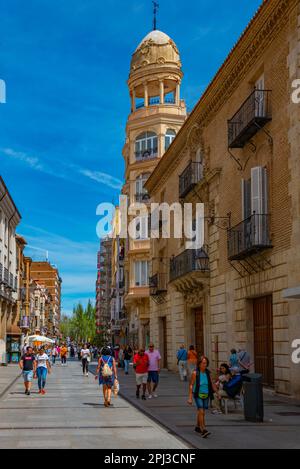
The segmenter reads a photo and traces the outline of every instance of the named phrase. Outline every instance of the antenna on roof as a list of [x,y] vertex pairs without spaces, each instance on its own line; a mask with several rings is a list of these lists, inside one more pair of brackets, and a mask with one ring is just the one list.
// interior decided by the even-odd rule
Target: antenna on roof
[[153,29],[154,31],[157,30],[157,15],[159,7],[159,4],[157,2],[153,1],[153,3],[152,1],[154,9],[153,11],[154,15],[153,24]]

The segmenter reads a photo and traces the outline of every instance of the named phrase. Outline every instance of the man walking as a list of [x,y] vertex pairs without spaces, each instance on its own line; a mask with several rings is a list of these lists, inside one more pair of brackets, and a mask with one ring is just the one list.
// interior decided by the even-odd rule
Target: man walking
[[181,382],[182,381],[187,381],[187,361],[188,355],[184,345],[182,344],[180,347],[180,348],[177,353],[177,361],[179,372]]
[[32,382],[33,378],[36,373],[36,362],[32,347],[28,346],[26,350],[26,352],[21,358],[19,365],[22,371],[24,382],[25,390],[25,394],[29,396],[31,391]]
[[[159,378],[161,358],[160,352],[157,350],[155,350],[154,344],[150,342],[149,349],[146,353],[149,359],[148,376],[148,387],[149,399],[152,399],[152,397],[157,398],[156,390],[158,386],[159,382]],[[153,383],[153,388],[152,386]]]
[[136,373],[136,386],[137,384],[136,392],[136,396],[138,400],[140,396],[140,389],[142,385],[143,391],[142,396],[142,400],[146,400],[146,390],[148,377],[149,359],[148,355],[145,352],[144,348],[141,348],[138,353],[134,356],[133,365],[134,369]]

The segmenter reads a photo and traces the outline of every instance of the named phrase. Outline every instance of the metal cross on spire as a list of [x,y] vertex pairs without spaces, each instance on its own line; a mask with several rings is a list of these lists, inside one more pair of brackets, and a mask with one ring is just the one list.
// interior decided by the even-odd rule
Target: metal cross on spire
[[154,31],[157,30],[157,13],[159,8],[159,4],[156,2],[154,1],[152,2],[154,7],[153,14],[154,12],[153,28]]

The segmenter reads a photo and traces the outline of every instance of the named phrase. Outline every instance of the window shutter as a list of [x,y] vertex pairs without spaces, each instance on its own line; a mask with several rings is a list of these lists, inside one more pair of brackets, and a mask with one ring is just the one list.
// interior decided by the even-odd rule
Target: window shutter
[[262,167],[256,167],[251,169],[251,209],[252,213],[256,212],[255,213],[260,215],[268,213],[268,208],[267,185],[267,170]]
[[242,179],[241,183],[242,203],[242,216],[243,220],[245,220],[251,216],[251,180],[246,180]]

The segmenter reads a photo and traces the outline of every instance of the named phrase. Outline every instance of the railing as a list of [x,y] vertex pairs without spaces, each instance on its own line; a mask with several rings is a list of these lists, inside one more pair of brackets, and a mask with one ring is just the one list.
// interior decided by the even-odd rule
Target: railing
[[1,262],[0,264],[0,283],[4,282],[3,281],[3,266]]
[[262,215],[254,214],[248,218],[229,230],[228,231],[228,256],[229,260],[237,260],[245,258],[254,253],[272,247],[269,235],[269,215]]
[[150,198],[147,192],[143,192],[145,193],[139,193],[135,194],[135,201],[139,203],[145,203],[149,202]]
[[158,97],[154,97],[156,98],[150,98],[149,103],[150,107],[152,105],[159,105],[160,103],[160,98]]
[[170,264],[170,281],[172,282],[178,278],[188,274],[192,272],[200,272],[205,273],[209,272],[209,258],[207,252],[207,248],[203,248],[201,249],[192,250],[187,250],[175,258],[171,259]]
[[4,268],[4,283],[7,285],[9,285],[9,274],[8,269]]
[[167,285],[168,281],[167,274],[165,273],[158,273],[149,278],[150,295],[152,296],[156,296],[167,291]]
[[9,273],[9,286],[12,290],[14,287],[14,277],[12,273]]
[[141,151],[135,152],[135,156],[137,161],[141,161],[148,160],[154,158],[156,158],[158,155],[158,148],[148,148],[148,149]]
[[18,288],[18,278],[19,277],[15,276],[14,281],[14,291],[16,292]]
[[184,171],[179,177],[179,197],[182,198],[186,196],[193,188],[195,185],[203,179],[203,164],[199,162],[190,162],[186,169]]
[[165,98],[164,102],[167,104],[175,104],[175,98]]
[[228,122],[228,144],[229,148],[243,148],[247,141],[249,141],[266,123],[272,119],[271,108],[271,90],[254,90],[242,105],[235,115]]

